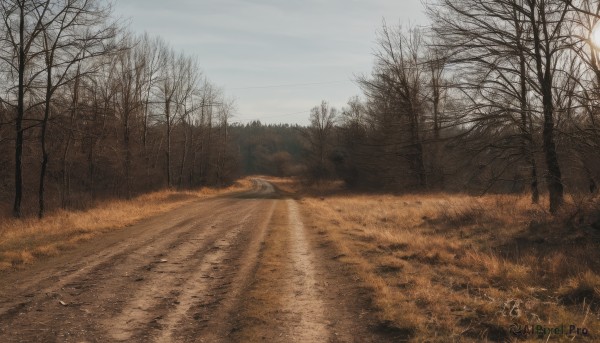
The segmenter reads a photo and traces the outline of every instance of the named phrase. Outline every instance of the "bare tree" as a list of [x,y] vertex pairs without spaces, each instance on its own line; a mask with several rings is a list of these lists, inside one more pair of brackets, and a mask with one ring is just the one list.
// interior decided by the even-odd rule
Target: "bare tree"
[[218,105],[217,115],[219,123],[218,130],[218,140],[216,146],[217,150],[216,169],[216,181],[219,186],[221,186],[225,183],[227,175],[230,175],[227,170],[229,166],[231,159],[229,155],[229,121],[232,116],[232,113],[234,109],[234,102],[232,101]]
[[565,37],[566,16],[569,6],[562,1],[544,0],[526,0],[524,4],[516,4],[517,10],[526,17],[532,33],[534,47],[532,51],[535,62],[535,68],[539,89],[542,96],[543,112],[543,147],[548,170],[547,179],[550,201],[550,212],[555,213],[563,202],[564,187],[562,181],[562,176],[555,144],[555,118],[553,92],[555,68],[559,53],[566,48]]
[[425,134],[429,131],[433,131],[433,135],[430,138],[430,171],[432,183],[437,183],[438,187],[444,188],[444,175],[445,173],[441,155],[443,142],[442,131],[443,126],[447,126],[448,119],[444,114],[448,98],[449,81],[446,78],[446,72],[448,57],[447,53],[437,46],[436,37],[430,35],[428,45],[424,53],[424,63],[429,74],[426,88],[426,98],[429,105],[429,118],[426,118],[430,123],[425,130]]
[[328,165],[328,157],[331,147],[331,143],[334,126],[337,115],[337,110],[330,107],[326,101],[322,101],[320,105],[313,108],[310,115],[310,125],[305,132],[305,136],[309,142],[311,155],[310,169],[311,177],[315,180],[321,180],[330,177],[331,171]]
[[139,121],[142,113],[144,104],[142,99],[146,85],[143,72],[146,67],[146,58],[138,48],[139,40],[130,37],[125,43],[125,47],[129,47],[120,52],[115,62],[115,67],[118,68],[117,72],[120,78],[116,80],[118,116],[119,116],[122,128],[123,156],[123,163],[125,178],[126,196],[129,198],[132,194],[131,186],[132,150],[131,142],[133,135],[133,127],[136,121]]
[[427,97],[426,90],[427,85],[425,55],[426,46],[422,32],[416,28],[404,29],[400,26],[396,28],[391,28],[384,22],[381,30],[378,34],[378,47],[375,54],[375,65],[372,77],[361,77],[358,81],[370,102],[371,113],[382,129],[389,138],[377,144],[388,146],[388,152],[403,160],[407,160],[420,188],[426,188],[428,184],[427,172],[425,164],[424,140],[425,102]]
[[153,38],[146,33],[145,32],[137,46],[140,57],[144,59],[143,79],[145,86],[142,96],[143,108],[143,122],[142,141],[145,149],[147,149],[147,140],[150,117],[151,100],[160,76],[160,69],[164,59],[163,53],[165,53],[165,49],[161,49],[160,47],[166,45],[159,37]]
[[[534,128],[532,115],[536,111],[531,101],[539,102],[543,132],[543,150],[547,168],[547,184],[550,195],[550,210],[555,213],[562,203],[563,193],[562,177],[555,142],[555,101],[553,97],[554,79],[562,51],[566,48],[565,39],[567,27],[567,7],[562,1],[544,0],[464,0],[456,1],[442,0],[439,4],[429,6],[429,12],[435,23],[434,29],[444,43],[453,53],[453,62],[468,67],[477,67],[483,78],[478,82],[462,83],[463,89],[473,90],[476,96],[470,95],[477,110],[486,121],[490,116],[481,110],[482,100],[494,109],[496,119],[503,115],[521,131],[521,156],[530,164],[532,201],[536,202],[538,198],[537,169],[533,155]],[[495,98],[483,94],[482,89],[491,90]],[[515,100],[517,106],[512,108],[510,98]],[[512,113],[519,114],[517,122],[512,117]],[[496,99],[510,100],[504,105]],[[540,98],[530,93],[530,88],[538,94]]]
[[42,218],[45,211],[44,201],[46,172],[49,159],[49,153],[46,145],[48,124],[51,117],[53,97],[57,90],[73,80],[72,68],[87,59],[94,58],[108,51],[105,42],[114,37],[115,29],[113,25],[105,25],[110,13],[109,7],[100,7],[97,1],[87,0],[72,0],[65,2],[52,2],[43,12],[37,11],[37,15],[43,26],[43,42],[44,64],[46,76],[44,103],[44,115],[41,121],[40,145],[42,152],[42,160],[39,181],[38,201],[39,205],[38,216]]
[[200,71],[196,64],[192,59],[187,58],[180,61],[181,65],[181,72],[187,76],[181,80],[180,85],[175,93],[176,113],[182,126],[184,138],[180,167],[178,178],[178,187],[182,188],[184,179],[184,172],[191,144],[190,144],[193,133],[193,128],[191,124],[191,116],[198,110],[199,106],[198,102],[196,98],[198,96],[201,77]]
[[184,85],[186,74],[186,58],[182,55],[177,56],[168,46],[162,46],[164,58],[161,67],[161,74],[159,87],[160,98],[164,105],[164,118],[166,137],[166,172],[167,186],[171,188],[173,179],[172,176],[172,132],[177,120],[179,119],[177,115],[178,105],[175,97]]
[[[14,216],[21,217],[24,189],[28,189],[33,177],[38,176],[38,216],[42,216],[56,202],[63,207],[86,206],[85,196],[127,196],[156,188],[163,179],[171,187],[175,182],[181,187],[200,184],[226,181],[233,174],[229,167],[233,155],[221,146],[229,141],[228,127],[229,107],[223,107],[222,94],[201,76],[200,68],[193,58],[175,52],[162,39],[130,34],[117,35],[118,22],[111,18],[110,2],[103,0],[9,0],[0,2],[0,144],[2,154],[2,185],[9,185],[5,169],[12,163],[5,157],[9,143],[15,141],[14,150]],[[36,169],[24,170],[23,166],[40,159],[39,176]],[[56,185],[58,202],[49,195]],[[144,170],[144,177],[135,177]],[[28,145],[35,139],[39,144]]]
[[16,112],[14,123],[16,137],[15,142],[15,156],[14,193],[13,216],[18,218],[22,216],[21,206],[23,193],[23,169],[22,165],[24,138],[24,132],[27,128],[24,125],[27,109],[26,98],[30,90],[30,85],[40,72],[40,67],[36,60],[41,53],[36,41],[43,32],[44,25],[43,20],[52,2],[37,0],[9,0],[0,2],[0,14],[3,28],[0,39],[0,56],[5,74],[10,82],[6,90],[7,94],[1,101]]

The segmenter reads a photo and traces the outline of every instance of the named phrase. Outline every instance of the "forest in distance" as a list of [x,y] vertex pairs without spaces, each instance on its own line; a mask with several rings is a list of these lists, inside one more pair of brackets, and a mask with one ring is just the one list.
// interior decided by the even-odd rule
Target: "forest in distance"
[[125,198],[163,188],[181,189],[228,185],[243,175],[297,176],[308,182],[342,179],[348,188],[408,192],[529,193],[534,204],[546,200],[549,212],[558,212],[568,194],[595,197],[600,169],[600,107],[600,34],[593,33],[600,16],[600,9],[590,0],[440,0],[429,2],[425,9],[432,23],[425,28],[384,22],[376,33],[372,73],[355,77],[363,93],[353,97],[339,110],[316,98],[309,125],[263,125],[258,119],[248,124],[235,123],[235,102],[206,76],[195,58],[176,51],[162,38],[128,31],[116,18],[108,1],[96,0],[7,0],[0,3],[0,208],[3,216],[43,216],[49,210],[59,208],[84,208],[103,198]]

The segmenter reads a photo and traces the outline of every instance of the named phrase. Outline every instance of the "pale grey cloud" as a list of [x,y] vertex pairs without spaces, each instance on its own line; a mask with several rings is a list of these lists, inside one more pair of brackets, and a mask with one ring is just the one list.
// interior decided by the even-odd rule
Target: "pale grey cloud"
[[[262,116],[265,122],[291,122],[306,123],[306,114],[279,116],[285,114],[307,111],[323,99],[341,107],[350,96],[358,94],[359,90],[350,80],[356,74],[370,71],[376,30],[380,27],[383,18],[390,22],[402,21],[417,24],[426,24],[420,0],[242,0],[118,0],[114,12],[126,18],[131,18],[131,28],[135,31],[143,31],[162,36],[176,48],[197,56],[205,72],[213,82],[224,88],[227,94],[237,99],[238,120],[246,121],[256,116]],[[326,82],[348,80],[348,82],[306,87],[239,89],[244,87]]]

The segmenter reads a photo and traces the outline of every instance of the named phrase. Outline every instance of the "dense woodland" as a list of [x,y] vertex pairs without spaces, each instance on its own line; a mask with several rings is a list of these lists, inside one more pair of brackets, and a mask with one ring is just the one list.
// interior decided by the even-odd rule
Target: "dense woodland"
[[130,197],[135,194],[166,187],[194,187],[229,183],[238,174],[238,159],[227,132],[233,104],[219,89],[209,82],[194,58],[178,53],[160,38],[127,32],[114,18],[108,3],[100,0],[2,0],[0,7],[0,203],[11,204],[14,217],[35,213],[42,217],[47,207],[84,207],[98,198],[115,197]]
[[548,193],[552,213],[559,209],[566,193],[595,194],[600,173],[599,143],[600,55],[589,35],[600,17],[600,8],[588,0],[435,0],[425,8],[433,24],[429,28],[383,24],[377,35],[372,73],[356,78],[364,93],[351,98],[346,106],[337,110],[324,101],[311,111],[309,126],[263,125],[257,121],[246,125],[230,124],[235,104],[203,74],[195,58],[178,53],[160,38],[128,32],[115,19],[107,2],[99,0],[7,0],[0,3],[0,203],[15,216],[44,214],[46,208],[83,207],[99,198],[125,197],[165,187],[192,188],[225,184],[244,174],[293,175],[312,181],[342,178],[349,187],[398,191],[448,191],[529,193],[533,202]]
[[263,125],[258,120],[245,125],[231,125],[230,130],[234,146],[237,147],[240,160],[240,174],[245,175],[297,176],[305,175],[304,158],[308,150],[303,137],[303,133],[306,129],[297,125],[282,124],[278,125]]
[[534,203],[538,202],[541,194],[549,194],[551,213],[560,208],[566,194],[596,194],[600,168],[599,144],[600,56],[591,35],[600,17],[600,7],[590,1],[536,0],[439,0],[430,3],[426,9],[433,26],[423,28],[390,25],[384,22],[377,36],[373,72],[357,78],[364,95],[351,99],[341,111],[329,108],[325,102],[313,110],[308,134],[312,152],[308,167],[313,178],[341,177],[351,186],[410,191],[465,191],[477,193],[494,192],[529,192]]

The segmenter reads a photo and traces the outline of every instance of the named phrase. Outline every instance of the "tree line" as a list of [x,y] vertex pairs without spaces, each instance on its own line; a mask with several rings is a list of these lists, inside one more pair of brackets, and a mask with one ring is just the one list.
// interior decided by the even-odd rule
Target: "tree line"
[[5,203],[12,194],[12,215],[22,218],[25,207],[43,217],[49,202],[53,207],[81,207],[99,197],[119,196],[128,198],[138,193],[165,187],[192,187],[228,183],[237,175],[238,159],[229,134],[229,121],[234,104],[204,76],[198,63],[194,58],[177,52],[160,38],[128,32],[114,17],[109,3],[102,0],[2,0],[0,6],[0,189]]
[[42,217],[48,207],[82,207],[100,197],[127,197],[164,187],[188,188],[229,183],[241,174],[304,175],[310,180],[341,178],[351,187],[408,191],[529,192],[533,203],[540,202],[540,194],[549,193],[549,211],[557,212],[566,193],[596,192],[600,163],[597,152],[599,141],[600,55],[590,36],[598,21],[600,9],[588,0],[437,0],[425,6],[432,25],[421,27],[383,24],[377,35],[372,73],[356,78],[363,92],[338,111],[324,102],[312,109],[308,127],[252,123],[245,125],[230,124],[234,104],[204,76],[195,58],[177,52],[160,38],[130,33],[113,17],[110,5],[103,0],[9,0],[0,2],[0,203],[11,202],[13,216],[22,217],[24,208]]
[[596,192],[600,165],[597,151],[599,145],[600,55],[591,35],[600,17],[600,7],[587,0],[436,0],[425,6],[432,25],[426,27],[394,26],[384,22],[378,33],[372,73],[356,78],[364,94],[353,98],[339,111],[323,103],[313,109],[306,137],[311,147],[307,173],[312,179],[342,177],[349,186],[417,191],[444,190],[482,192],[529,192],[533,203],[539,202],[541,192],[549,194],[549,211],[559,211],[566,193]]
[[272,124],[266,125],[257,120],[244,124],[233,124],[231,128],[232,140],[237,149],[239,159],[239,174],[246,175],[295,176],[301,175],[305,172],[304,157],[307,149],[303,140],[302,132],[304,128],[298,125],[282,124]]

